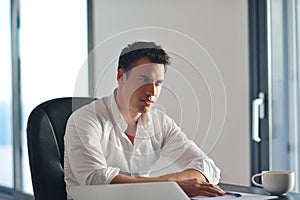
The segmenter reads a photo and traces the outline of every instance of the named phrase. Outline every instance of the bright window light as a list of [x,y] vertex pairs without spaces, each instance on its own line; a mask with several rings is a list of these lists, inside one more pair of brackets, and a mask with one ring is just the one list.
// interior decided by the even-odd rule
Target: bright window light
[[87,0],[82,0],[20,0],[20,10],[21,14],[20,39],[21,77],[22,121],[23,151],[23,183],[24,191],[28,193],[32,193],[31,179],[30,174],[28,160],[26,135],[25,131],[28,117],[33,108],[45,101],[53,98],[73,96],[74,86],[79,72],[85,74],[88,78],[87,72],[82,72],[81,68],[87,57]]

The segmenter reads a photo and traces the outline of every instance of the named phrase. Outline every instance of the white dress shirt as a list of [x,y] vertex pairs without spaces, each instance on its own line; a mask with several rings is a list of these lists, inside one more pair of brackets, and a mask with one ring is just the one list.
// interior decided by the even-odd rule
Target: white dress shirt
[[207,179],[211,183],[218,184],[220,176],[220,171],[215,165],[213,161],[192,141],[187,138],[187,137],[171,118],[162,112],[152,108],[150,112],[142,114],[137,124],[136,136],[135,136],[133,145],[124,132],[128,127],[122,116],[116,103],[114,93],[111,96],[96,100],[74,112],[69,119],[67,124],[65,137],[64,167],[66,187],[68,195],[68,199],[71,199],[70,186],[83,185],[110,184],[114,177],[120,173],[131,176],[149,176],[153,166],[162,156],[182,170],[191,168],[200,171]]

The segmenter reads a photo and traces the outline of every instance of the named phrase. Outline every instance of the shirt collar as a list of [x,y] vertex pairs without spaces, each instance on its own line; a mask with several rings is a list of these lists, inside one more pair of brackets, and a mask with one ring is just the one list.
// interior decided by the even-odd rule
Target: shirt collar
[[117,89],[116,88],[110,97],[109,100],[109,105],[111,108],[112,113],[114,121],[115,121],[115,123],[119,128],[121,132],[125,132],[127,128],[128,125],[127,124],[121,114],[117,104],[116,102],[115,95],[117,91]]

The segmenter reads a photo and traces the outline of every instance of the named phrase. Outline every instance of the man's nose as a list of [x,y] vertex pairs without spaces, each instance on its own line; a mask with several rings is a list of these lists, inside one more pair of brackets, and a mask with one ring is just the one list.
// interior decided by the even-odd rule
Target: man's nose
[[155,96],[156,94],[156,87],[155,82],[151,82],[153,83],[147,83],[146,86],[146,94],[150,96]]

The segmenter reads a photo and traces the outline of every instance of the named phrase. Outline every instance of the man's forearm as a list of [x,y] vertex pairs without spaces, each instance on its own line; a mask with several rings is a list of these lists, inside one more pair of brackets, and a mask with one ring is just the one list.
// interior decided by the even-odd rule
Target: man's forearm
[[112,180],[111,184],[130,183],[154,182],[171,181],[175,181],[189,197],[200,196],[211,196],[209,197],[224,195],[225,193],[223,190],[212,184],[208,183],[204,175],[198,171],[193,169],[188,169],[181,172],[169,174],[157,177],[132,177],[120,174],[119,174]]
[[199,181],[203,181],[208,182],[204,175],[200,172],[194,169],[187,169],[185,170],[180,172],[169,174],[165,174],[167,175],[160,176],[160,178],[171,181],[177,181],[189,179],[195,179],[195,178]]
[[132,177],[125,175],[119,174],[112,180],[111,184],[130,183],[153,182],[172,181],[177,181],[191,179],[196,179],[199,181],[203,181],[207,182],[207,181],[204,175],[198,171],[194,169],[188,169],[181,172],[174,173],[170,174],[163,175],[158,177]]
[[158,177],[132,177],[125,175],[121,174],[117,174],[119,175],[115,176],[111,183],[112,184],[130,183],[134,183],[151,182],[159,182],[166,181],[168,180]]

